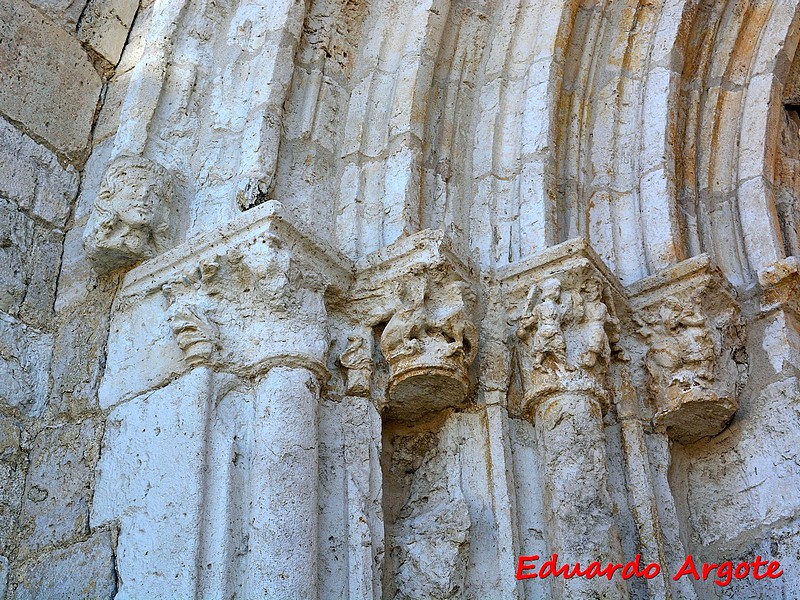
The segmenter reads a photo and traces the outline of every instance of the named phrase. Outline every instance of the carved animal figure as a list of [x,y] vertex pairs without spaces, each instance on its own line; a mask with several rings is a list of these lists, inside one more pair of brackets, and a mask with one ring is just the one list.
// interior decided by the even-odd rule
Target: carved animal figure
[[370,367],[372,363],[371,353],[365,340],[361,335],[350,335],[348,338],[348,343],[345,349],[342,353],[339,359],[340,364],[347,369],[360,369]]
[[397,285],[396,292],[400,300],[400,306],[395,312],[387,324],[381,337],[381,350],[387,359],[421,353],[423,349],[422,339],[427,333],[427,318],[425,304],[426,283],[424,278],[421,283],[406,283]]
[[460,281],[455,281],[444,286],[437,294],[438,303],[441,308],[440,314],[435,315],[428,329],[430,333],[438,332],[449,342],[445,356],[452,356],[461,351],[467,363],[471,363],[477,351],[477,330],[469,317],[465,300],[470,298],[473,293],[467,285]]
[[693,385],[698,382],[710,382],[714,377],[716,358],[715,346],[708,323],[695,302],[682,303],[675,298],[668,298],[657,315],[653,315],[641,323],[640,332],[651,340],[651,347],[646,358],[646,366],[655,385],[669,386],[675,383],[686,385]]

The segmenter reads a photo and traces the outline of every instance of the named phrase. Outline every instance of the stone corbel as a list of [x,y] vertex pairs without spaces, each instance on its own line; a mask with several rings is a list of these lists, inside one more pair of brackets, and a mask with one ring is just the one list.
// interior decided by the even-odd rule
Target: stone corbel
[[606,412],[609,406],[608,368],[619,337],[620,315],[626,312],[624,289],[584,239],[575,239],[555,246],[531,258],[503,269],[499,274],[502,296],[511,329],[509,335],[515,348],[523,389],[523,397],[520,406],[511,409],[533,422],[538,406],[552,394],[564,392],[587,393],[599,401],[601,409]]
[[720,433],[727,425],[738,408],[737,394],[740,383],[740,353],[744,351],[743,330],[735,291],[706,254],[685,261],[629,286],[630,300],[639,334],[646,343],[644,360],[649,394],[652,404],[652,421],[657,430],[666,432],[671,439],[685,443]]
[[350,296],[356,319],[370,327],[384,327],[380,339],[380,349],[389,367],[388,388],[382,411],[387,418],[413,420],[428,413],[462,406],[469,396],[472,387],[470,369],[478,350],[478,333],[472,317],[476,302],[475,286],[472,272],[452,251],[446,237],[440,231],[424,231],[403,239],[369,256],[357,266],[357,279]]
[[168,171],[157,163],[142,156],[122,155],[114,159],[105,172],[93,211],[84,233],[84,244],[89,258],[96,271],[102,274],[118,269],[129,267],[155,256],[166,249],[169,225],[168,221],[169,207],[173,194],[171,177]]

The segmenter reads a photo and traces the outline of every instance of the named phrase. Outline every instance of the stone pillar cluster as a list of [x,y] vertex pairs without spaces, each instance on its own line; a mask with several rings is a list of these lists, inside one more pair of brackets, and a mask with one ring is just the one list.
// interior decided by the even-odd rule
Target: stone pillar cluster
[[[800,2],[620,2],[392,0],[0,0],[0,600],[38,597],[443,599],[800,597],[800,577],[791,577],[800,543],[800,258]],[[779,580],[734,579],[722,590],[710,580],[671,579],[688,554],[718,564],[757,556],[783,560],[787,575]],[[561,565],[659,563],[663,572],[651,578],[517,578],[519,556],[555,556]]]
[[[309,238],[274,201],[249,212],[223,232],[206,235],[142,264],[127,275],[117,307],[135,323],[137,307],[150,303],[163,311],[173,342],[157,341],[176,362],[163,372],[142,374],[149,384],[186,370],[205,369],[208,389],[198,389],[206,457],[197,477],[203,488],[203,517],[193,577],[198,595],[209,589],[252,596],[317,597],[320,551],[320,404],[326,396],[344,402],[348,559],[352,564],[350,588],[352,594],[457,598],[465,580],[472,519],[457,473],[458,458],[421,450],[381,457],[382,445],[401,443],[391,430],[439,436],[436,423],[452,412],[481,410],[482,398],[498,398],[508,417],[525,419],[535,430],[547,549],[566,563],[624,563],[618,511],[611,492],[606,426],[620,419],[624,424],[622,440],[630,476],[643,482],[631,501],[653,505],[641,420],[680,443],[719,433],[735,412],[741,339],[735,295],[707,257],[693,259],[626,289],[585,241],[577,238],[498,271],[495,278],[479,281],[468,262],[458,257],[441,231],[425,231],[402,239],[355,264]],[[549,591],[557,598],[629,597],[629,588],[622,578],[554,578]],[[490,388],[502,388],[501,371],[520,382],[520,394],[482,388],[478,356],[484,331],[491,340],[482,360],[496,366]],[[638,531],[656,537],[662,524],[638,510],[632,516]],[[401,486],[404,505],[388,509],[384,479]],[[109,369],[127,370],[124,336],[112,341],[121,360]],[[649,556],[664,556],[658,539],[642,551]],[[440,574],[432,578],[423,564],[435,556]],[[510,546],[518,544],[511,515],[506,526]],[[105,395],[124,396],[126,392],[109,383]],[[402,481],[396,473],[409,467],[414,477]],[[237,467],[224,466],[219,448]],[[224,567],[214,566],[213,556],[223,557]],[[659,594],[667,583],[649,584]],[[491,356],[499,348],[510,360]],[[228,514],[214,514],[223,505]]]

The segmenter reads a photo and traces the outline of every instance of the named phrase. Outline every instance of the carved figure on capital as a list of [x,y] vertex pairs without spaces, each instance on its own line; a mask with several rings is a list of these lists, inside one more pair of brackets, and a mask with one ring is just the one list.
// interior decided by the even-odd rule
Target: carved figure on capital
[[527,406],[550,393],[561,391],[590,391],[605,397],[605,380],[614,345],[619,339],[619,323],[608,287],[596,277],[567,273],[559,277],[551,277],[531,286],[522,315],[517,323],[515,334],[520,343],[520,365]]
[[122,155],[114,160],[106,170],[92,215],[84,235],[84,242],[89,258],[101,273],[124,267],[128,267],[159,254],[167,248],[168,211],[172,196],[172,186],[170,174],[161,165],[142,156]]
[[700,311],[699,304],[695,302],[681,303],[676,297],[668,297],[657,310],[646,311],[637,317],[640,327],[640,333],[651,342],[645,361],[646,368],[651,381],[651,387],[657,390],[668,389],[674,386],[686,389],[695,385],[708,385],[713,381],[716,359],[714,333],[708,320]]
[[345,395],[352,396],[369,397],[371,393],[371,381],[374,368],[371,339],[364,335],[355,334],[348,336],[348,344],[339,358],[339,363],[346,371],[346,380]]
[[427,289],[427,280],[421,272],[415,270],[410,273],[414,276],[406,281],[396,283],[394,287],[394,293],[399,305],[388,322],[381,337],[381,350],[390,364],[408,356],[418,356],[424,352],[423,340],[427,333],[427,316],[425,306],[425,296]]
[[690,297],[669,296],[655,306],[639,312],[635,317],[640,335],[649,343],[644,361],[650,395],[654,402],[654,424],[665,429],[676,439],[686,442],[717,433],[726,425],[738,407],[736,399],[739,370],[734,358],[735,352],[742,346],[738,324],[738,309],[732,305],[711,315],[704,310],[700,294]]
[[580,366],[589,369],[597,369],[606,372],[612,355],[612,346],[619,341],[619,328],[620,322],[613,310],[613,303],[608,290],[600,281],[594,278],[589,278],[582,288],[583,316],[586,346],[579,358]]
[[546,280],[541,284],[532,286],[528,294],[525,313],[521,319],[516,334],[519,339],[527,345],[532,362],[532,368],[551,371],[567,369],[566,354],[566,343],[562,327],[570,318],[571,308],[568,297],[563,297],[560,280],[552,278]]
[[475,301],[475,296],[469,285],[442,272],[415,267],[395,287],[395,297],[397,304],[381,336],[381,350],[390,367],[389,394],[389,410],[397,409],[405,416],[411,416],[423,411],[458,405],[466,397],[469,387],[469,369],[478,352],[478,332],[470,317],[470,310]]
[[[219,341],[219,332],[217,326],[211,321],[203,308],[181,299],[173,300],[169,314],[170,327],[184,356],[184,360],[190,368],[209,363],[214,352],[218,347]],[[164,286],[164,292],[167,297],[174,297],[173,289],[169,286]]]
[[[168,316],[171,328],[189,366],[209,360],[216,351],[215,358],[220,364],[244,364],[257,371],[279,356],[296,362],[312,355],[314,368],[323,371],[321,359],[328,347],[322,280],[312,271],[302,269],[287,242],[274,232],[266,231],[196,263],[190,263],[161,289],[168,302]],[[316,335],[307,335],[309,328]]]

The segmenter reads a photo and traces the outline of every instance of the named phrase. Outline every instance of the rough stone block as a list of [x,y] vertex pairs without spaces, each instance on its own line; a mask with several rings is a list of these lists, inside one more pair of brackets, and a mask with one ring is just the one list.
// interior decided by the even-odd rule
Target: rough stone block
[[142,57],[144,52],[145,38],[146,34],[151,23],[152,5],[152,0],[143,0],[136,15],[136,16],[116,70],[117,75],[128,72],[133,69]]
[[81,226],[76,225],[65,235],[61,269],[58,281],[58,288],[56,296],[55,309],[57,313],[61,313],[73,306],[84,301],[98,285],[97,276],[87,261],[83,247],[82,230]]
[[4,119],[0,118],[0,194],[18,205],[22,210],[35,217],[57,226],[62,226],[67,218],[71,204],[77,193],[79,184],[78,172],[71,166],[63,167],[52,152],[22,133]]
[[51,317],[61,253],[62,235],[38,224],[18,210],[11,202],[0,198],[0,309],[40,328],[47,328]]
[[38,416],[42,411],[46,403],[49,384],[48,375],[51,360],[52,336],[18,321],[5,313],[0,312],[0,406],[6,405],[15,408],[25,416]]
[[[0,554],[8,554],[14,549],[17,516],[20,508],[25,478],[26,456],[20,447],[21,430],[18,422],[8,417],[0,417]],[[0,599],[4,598],[2,591],[3,587],[2,559],[0,558]]]
[[9,571],[9,566],[8,559],[4,556],[0,556],[0,599],[5,600],[7,588]]
[[74,544],[66,548],[59,548],[43,554],[14,570],[13,576],[16,589],[15,600],[41,600],[49,598],[58,598],[62,600],[101,600],[114,598],[116,591],[116,577],[114,567],[113,540],[110,532],[104,531],[95,534],[85,541]]
[[78,31],[78,38],[91,47],[111,64],[116,65],[119,60],[139,4],[138,0],[90,0],[82,16]]
[[108,329],[109,311],[117,280],[105,280],[97,283],[92,283],[84,301],[70,306],[59,315],[60,326],[54,339],[54,357],[52,373],[54,388],[50,409],[53,414],[68,413],[84,408],[90,408],[96,405],[96,392],[103,362]]
[[[93,136],[94,147],[89,162],[94,159],[96,164],[99,159],[94,157],[100,148],[99,144],[104,141],[109,149],[100,151],[104,156],[103,163],[107,162],[113,140],[109,140],[116,132],[119,126],[120,113],[130,84],[131,71],[117,74],[108,84],[102,108],[99,113]],[[94,189],[92,193],[92,199],[98,190]],[[99,187],[99,178],[103,173],[99,173],[97,183]],[[90,169],[89,163],[87,163],[86,170]],[[83,197],[83,186],[81,191]]]
[[14,121],[22,123],[26,131],[36,138],[44,140],[58,152],[73,161],[80,161],[85,155],[94,115],[102,84],[101,78],[91,63],[80,42],[26,3],[15,0],[0,0],[0,64],[8,66],[0,71],[0,112]]
[[99,454],[98,427],[92,420],[77,424],[68,424],[53,428],[46,428],[36,437],[30,455],[30,463],[20,515],[20,530],[23,541],[19,548],[26,553],[72,539],[88,531],[88,514],[94,467]]
[[[713,576],[704,582],[698,582],[697,586],[700,598],[719,598],[725,600],[754,600],[786,598],[800,598],[800,579],[794,575],[800,570],[800,555],[797,550],[800,539],[800,524],[796,520],[787,525],[760,532],[754,532],[756,541],[748,543],[738,551],[713,552],[702,555],[700,561],[719,563],[730,560],[735,566],[742,562],[752,562],[757,555],[766,561],[778,561],[783,575],[775,579],[769,577],[757,580],[752,576],[752,569],[750,576],[740,579],[732,577],[730,583],[723,587],[716,584]],[[760,567],[760,574],[764,573],[766,567]]]
[[27,0],[29,4],[47,16],[57,25],[61,27],[67,32],[74,33],[79,19],[86,6],[88,0]]

